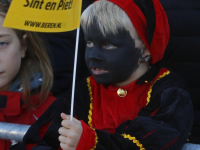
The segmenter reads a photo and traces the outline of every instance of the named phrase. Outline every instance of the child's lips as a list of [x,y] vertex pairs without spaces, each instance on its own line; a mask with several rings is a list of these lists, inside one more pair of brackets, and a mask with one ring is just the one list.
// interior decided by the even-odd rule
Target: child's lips
[[108,71],[105,70],[100,68],[91,68],[93,74],[95,75],[99,75],[107,73]]

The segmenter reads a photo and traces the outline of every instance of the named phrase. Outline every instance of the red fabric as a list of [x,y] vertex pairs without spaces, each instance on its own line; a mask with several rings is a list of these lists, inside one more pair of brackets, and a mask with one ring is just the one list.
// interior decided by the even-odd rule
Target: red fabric
[[156,112],[157,112],[159,108],[158,108],[153,112],[152,113],[150,116],[154,116]]
[[151,63],[153,64],[162,59],[166,48],[167,47],[170,35],[170,30],[168,21],[167,16],[162,6],[159,1],[160,0],[153,0],[155,12],[156,14],[156,26],[153,37],[150,47],[150,51],[152,58]]
[[[4,150],[5,148],[5,140],[0,140],[0,149]],[[3,114],[0,114],[0,122],[5,122],[5,118],[4,118]]]
[[111,2],[117,5],[124,10],[129,17],[142,41],[143,41],[150,52],[152,57],[151,60],[151,64],[154,64],[163,58],[164,52],[168,43],[170,34],[170,31],[167,17],[163,8],[159,1],[160,0],[152,0],[154,5],[155,14],[156,22],[155,30],[153,36],[153,38],[150,46],[147,39],[147,26],[146,19],[144,15],[140,9],[134,2],[133,0],[108,0]]
[[0,95],[7,96],[7,99],[6,108],[0,108],[0,113],[4,115],[5,116],[15,116],[20,114],[21,113],[20,102],[21,93],[17,92],[1,91],[0,90]]
[[82,128],[83,126],[83,131],[77,147],[76,150],[81,150],[85,149],[83,150],[88,150],[94,148],[95,144],[95,137],[96,139],[95,131],[93,130],[86,124],[81,120]]
[[[42,104],[34,110],[27,110],[24,106],[20,107],[20,104],[12,102],[14,103],[10,104],[11,105],[15,106],[15,107],[17,106],[20,111],[20,113],[19,113],[14,116],[9,115],[5,114],[6,120],[6,122],[9,122],[21,124],[26,124],[30,125],[34,123],[36,120],[37,117],[38,119],[51,104],[56,98],[51,94],[49,94],[49,95],[43,104]],[[40,94],[36,94],[36,95],[31,96],[31,99],[34,103],[34,101],[38,101],[39,95]],[[9,105],[6,106],[9,107]],[[9,99],[8,100],[9,102]],[[17,99],[16,100],[17,102]]]
[[[32,125],[36,120],[36,118],[39,118],[43,113],[50,105],[56,98],[51,94],[49,94],[49,95],[43,104],[42,104],[37,108],[34,110],[27,110],[23,105],[21,108],[20,103],[21,93],[19,92],[13,92],[5,91],[1,91],[0,94],[1,95],[7,96],[7,99],[6,108],[0,108],[0,120],[1,122],[5,122],[21,124]],[[0,149],[3,150],[9,150],[10,145],[11,143],[10,141],[0,140]],[[31,100],[36,103],[38,102],[39,93],[35,95],[31,96]]]
[[104,130],[108,130],[110,133],[114,133],[116,128],[122,123],[128,120],[133,120],[136,116],[137,118],[138,113],[142,107],[146,107],[147,99],[147,94],[149,90],[151,85],[157,80],[160,75],[167,71],[168,70],[163,68],[154,80],[149,83],[137,84],[135,84],[136,81],[133,82],[125,86],[121,87],[119,88],[124,89],[127,90],[127,95],[124,97],[119,97],[117,94],[118,87],[112,86],[113,85],[106,87],[104,86],[95,82],[94,78],[91,76],[90,78],[92,91],[93,99],[93,105],[92,122],[92,126],[96,129]]
[[[141,85],[139,85],[135,84],[136,81],[133,82],[125,86],[119,88],[123,89],[127,90],[127,95],[124,97],[119,97],[117,94],[118,87],[113,86],[105,87],[103,85],[96,83],[93,77],[91,77],[91,83],[92,91],[94,99],[93,107],[94,107],[93,111],[92,120],[92,126],[96,129],[104,130],[108,130],[110,133],[114,133],[116,128],[122,123],[126,121],[127,120],[133,120],[137,115],[141,108],[146,106],[146,102],[147,95],[143,94],[148,92],[150,85],[145,83]],[[143,91],[145,92],[140,92]]]

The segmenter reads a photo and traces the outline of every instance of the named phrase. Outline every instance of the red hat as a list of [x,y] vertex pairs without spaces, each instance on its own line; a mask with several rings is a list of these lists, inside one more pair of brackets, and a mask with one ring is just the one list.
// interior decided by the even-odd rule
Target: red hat
[[167,17],[164,10],[159,1],[160,0],[107,0],[117,5],[126,12],[126,13],[129,17],[141,39],[145,44],[151,54],[151,64],[153,64],[159,61],[163,58],[164,52],[167,46],[169,40],[170,32],[168,21]]

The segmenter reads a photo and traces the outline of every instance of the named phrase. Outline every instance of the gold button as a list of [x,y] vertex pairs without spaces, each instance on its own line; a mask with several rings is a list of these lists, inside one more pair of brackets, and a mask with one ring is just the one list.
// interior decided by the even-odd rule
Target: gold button
[[127,95],[127,91],[120,88],[119,88],[117,92],[118,96],[121,97],[125,97]]
[[148,83],[148,81],[145,81],[145,83]]

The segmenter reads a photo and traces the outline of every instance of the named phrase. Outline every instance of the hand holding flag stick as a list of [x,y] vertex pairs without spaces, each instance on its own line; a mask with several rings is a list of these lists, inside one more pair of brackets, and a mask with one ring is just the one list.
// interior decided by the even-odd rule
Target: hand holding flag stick
[[83,131],[83,127],[82,126],[81,121],[80,121],[75,118],[73,118],[73,121],[71,120],[70,119],[71,116],[67,115],[63,113],[61,113],[61,117],[63,120],[61,123],[62,127],[60,127],[58,131],[60,135],[59,137],[60,145],[63,150],[68,149],[76,149],[78,145],[80,139]]

